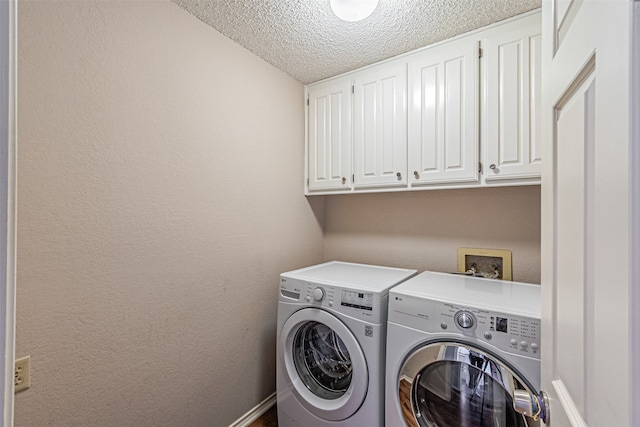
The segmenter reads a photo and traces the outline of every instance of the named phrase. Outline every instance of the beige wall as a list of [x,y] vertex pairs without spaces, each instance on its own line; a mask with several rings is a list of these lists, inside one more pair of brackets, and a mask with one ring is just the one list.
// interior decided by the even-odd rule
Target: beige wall
[[322,261],[322,225],[310,206],[322,213],[322,199],[308,201],[303,195],[303,86],[235,44],[169,2],[23,2],[19,4],[19,160],[17,326],[17,356],[31,354],[32,388],[16,395],[15,426],[227,426],[274,391],[276,292],[279,272]]
[[508,249],[512,251],[513,280],[540,284],[540,186],[502,188],[425,191],[401,193],[347,195],[328,197],[326,203],[324,256],[326,260],[338,259],[352,261],[447,272],[456,271],[457,247]]

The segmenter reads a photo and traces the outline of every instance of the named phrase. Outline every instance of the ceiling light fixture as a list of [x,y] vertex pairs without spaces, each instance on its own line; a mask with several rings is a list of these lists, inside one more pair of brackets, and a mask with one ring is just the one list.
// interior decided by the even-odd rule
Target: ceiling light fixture
[[330,0],[330,6],[335,15],[342,20],[349,22],[354,22],[362,20],[368,17],[377,7],[379,0]]

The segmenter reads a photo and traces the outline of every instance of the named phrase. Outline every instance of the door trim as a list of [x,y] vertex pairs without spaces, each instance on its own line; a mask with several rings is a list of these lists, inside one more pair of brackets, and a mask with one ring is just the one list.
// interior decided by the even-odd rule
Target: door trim
[[572,427],[589,427],[577,408],[577,406],[565,384],[560,380],[551,381],[562,407],[563,407]]
[[[631,3],[631,61],[630,122],[631,126],[630,133],[631,140],[630,145],[629,168],[630,174],[630,216],[631,220],[630,229],[631,244],[630,253],[630,283],[637,285],[630,288],[630,340],[631,344],[630,353],[636,355],[640,354],[640,285],[640,235],[640,118],[640,78],[638,74],[640,70],[640,1],[636,0]],[[631,398],[630,406],[631,410],[630,419],[635,420],[640,419],[640,366],[632,363],[630,367],[631,388],[630,392]]]
[[0,134],[0,270],[0,318],[3,324],[0,328],[0,353],[4,358],[4,366],[1,391],[3,403],[1,416],[4,426],[12,426],[14,401],[13,381],[15,346],[15,270],[16,256],[15,251],[16,239],[16,187],[17,99],[16,93],[17,79],[17,62],[16,58],[17,46],[17,0],[0,1],[0,83],[0,128],[7,131]]

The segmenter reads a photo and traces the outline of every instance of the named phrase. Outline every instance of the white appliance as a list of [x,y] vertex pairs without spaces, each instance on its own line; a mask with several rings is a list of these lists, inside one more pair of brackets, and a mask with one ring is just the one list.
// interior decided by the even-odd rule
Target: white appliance
[[280,281],[277,329],[277,354],[276,375],[278,422],[280,427],[304,426],[309,427],[384,426],[384,355],[386,339],[386,320],[389,288],[416,274],[416,270],[393,268],[334,261],[281,274]]
[[[424,272],[393,288],[390,293],[387,337],[385,407],[386,425],[390,427],[410,426],[449,427],[471,426],[494,427],[500,426],[521,427],[539,425],[533,418],[547,416],[538,409],[543,407],[539,393],[540,383],[540,286],[528,284],[432,272]],[[519,410],[514,410],[514,400]]]

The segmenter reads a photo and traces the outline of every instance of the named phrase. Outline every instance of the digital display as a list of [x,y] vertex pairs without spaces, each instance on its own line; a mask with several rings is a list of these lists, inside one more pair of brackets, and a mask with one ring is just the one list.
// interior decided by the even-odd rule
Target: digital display
[[365,293],[354,291],[343,290],[341,297],[341,306],[349,307],[371,311],[373,308],[373,294],[369,293]]
[[496,328],[495,326],[496,331],[501,332],[507,333],[508,331],[508,319],[506,318],[496,317]]

